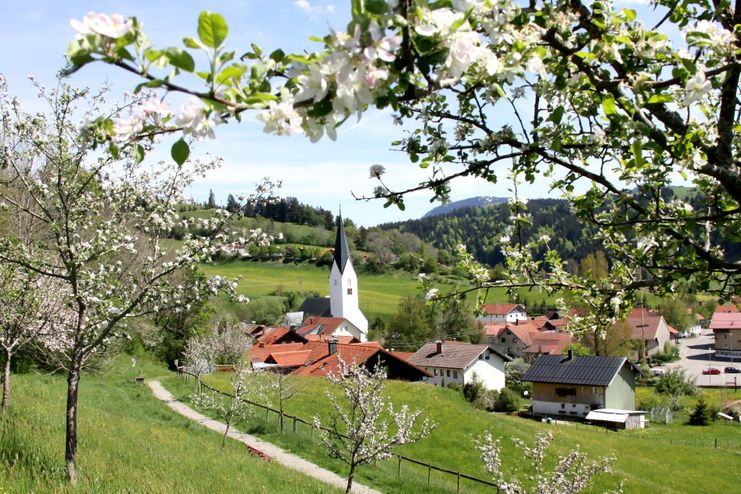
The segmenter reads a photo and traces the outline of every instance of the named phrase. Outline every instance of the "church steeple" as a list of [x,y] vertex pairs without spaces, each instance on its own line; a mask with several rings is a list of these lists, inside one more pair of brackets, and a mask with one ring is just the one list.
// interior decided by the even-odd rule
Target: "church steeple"
[[345,267],[350,257],[349,247],[345,233],[343,221],[340,213],[337,218],[337,230],[333,257],[341,274],[344,273]]
[[330,309],[332,317],[340,317],[345,319],[357,328],[354,335],[361,341],[367,341],[368,322],[359,307],[358,284],[358,279],[353,267],[348,243],[345,232],[343,220],[340,212],[337,218],[337,229],[334,253],[329,282],[330,286]]

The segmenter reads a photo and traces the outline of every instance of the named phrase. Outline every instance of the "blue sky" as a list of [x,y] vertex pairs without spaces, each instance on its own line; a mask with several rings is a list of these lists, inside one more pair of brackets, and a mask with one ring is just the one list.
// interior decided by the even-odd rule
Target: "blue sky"
[[[112,1],[72,0],[68,1],[4,0],[0,26],[0,70],[8,80],[11,93],[18,96],[26,108],[41,109],[27,76],[31,74],[46,85],[55,85],[55,72],[64,64],[63,56],[74,33],[68,22],[73,18],[81,19],[88,11],[137,16],[155,46],[181,46],[182,36],[195,35],[198,14],[202,9],[223,13],[231,28],[227,44],[241,53],[253,42],[268,52],[279,47],[288,52],[312,50],[316,45],[307,39],[311,36],[324,36],[330,27],[343,29],[350,18],[348,0],[231,0],[227,2],[184,0],[172,2],[150,0]],[[302,202],[336,211],[341,202],[343,214],[361,225],[370,226],[380,223],[420,217],[434,205],[429,203],[430,193],[420,193],[407,197],[405,213],[393,207],[384,210],[382,201],[359,202],[353,199],[352,192],[359,196],[371,194],[376,182],[369,178],[368,168],[377,162],[388,168],[384,180],[394,189],[404,189],[426,178],[425,172],[409,162],[404,154],[390,150],[390,142],[399,138],[400,128],[392,125],[389,112],[370,111],[358,122],[348,122],[340,129],[337,143],[326,139],[315,145],[303,136],[279,137],[263,134],[261,124],[250,114],[241,123],[217,127],[217,139],[196,143],[194,155],[214,154],[224,156],[224,167],[196,184],[190,192],[197,200],[204,200],[212,188],[219,201],[225,201],[227,194],[248,194],[259,179],[265,176],[284,181],[281,196],[297,196]],[[100,64],[93,64],[74,74],[70,82],[75,85],[97,87],[107,80],[118,93],[133,89],[138,80],[116,69]],[[451,198],[455,200],[478,195],[507,196],[508,184],[505,179],[495,186],[476,179],[465,179],[454,183]],[[520,192],[529,197],[549,196],[546,181],[540,181]],[[163,142],[156,154],[164,158],[169,154],[169,143]]]

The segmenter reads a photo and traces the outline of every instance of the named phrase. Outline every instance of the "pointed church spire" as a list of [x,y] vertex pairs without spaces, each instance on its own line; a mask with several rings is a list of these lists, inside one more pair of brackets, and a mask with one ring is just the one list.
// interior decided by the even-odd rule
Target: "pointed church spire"
[[334,252],[334,261],[337,265],[340,273],[343,273],[346,265],[350,257],[350,252],[344,229],[344,224],[340,213],[337,218],[337,231]]

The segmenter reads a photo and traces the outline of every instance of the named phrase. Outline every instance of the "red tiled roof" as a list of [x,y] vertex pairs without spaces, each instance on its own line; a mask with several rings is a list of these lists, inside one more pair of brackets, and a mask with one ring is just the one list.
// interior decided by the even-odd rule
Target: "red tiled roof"
[[513,311],[516,308],[522,306],[520,304],[506,303],[502,303],[500,304],[485,304],[482,309],[485,314],[490,315],[506,315]]
[[304,338],[308,341],[327,341],[332,338],[336,339],[338,343],[348,344],[351,343],[358,343],[359,341],[354,336],[350,335],[344,335],[334,336],[322,334],[323,335],[315,334],[307,334]]
[[266,345],[272,344],[287,334],[291,330],[284,327],[274,327],[266,330],[257,340],[257,342]]
[[741,329],[741,312],[720,312],[716,311],[713,315],[709,327],[710,329],[715,330],[721,329],[734,330]]
[[251,360],[253,362],[265,362],[265,361],[271,353],[278,352],[296,351],[304,349],[305,343],[284,343],[282,344],[278,344],[264,345],[260,344],[256,345],[250,350]]
[[304,365],[311,353],[311,350],[298,350],[300,351],[272,352],[266,360],[267,363],[274,363],[283,368],[294,367],[298,367]]
[[573,339],[570,333],[558,332],[540,332],[536,335],[533,335],[532,342],[524,351],[526,353],[538,353],[558,355],[562,354],[565,346],[573,342]]
[[669,332],[671,335],[675,335],[679,333],[679,331],[667,323],[667,328]]
[[391,354],[397,357],[402,360],[407,361],[408,361],[411,356],[414,355],[414,352],[394,351],[390,351]]
[[533,336],[541,333],[538,328],[531,322],[521,322],[518,324],[513,323],[495,324],[489,324],[485,325],[486,336],[490,336],[499,337],[508,330],[526,345],[531,345]]
[[[741,311],[739,306],[732,302],[727,304],[716,306],[714,313],[737,313]],[[736,303],[741,303],[740,301]]]

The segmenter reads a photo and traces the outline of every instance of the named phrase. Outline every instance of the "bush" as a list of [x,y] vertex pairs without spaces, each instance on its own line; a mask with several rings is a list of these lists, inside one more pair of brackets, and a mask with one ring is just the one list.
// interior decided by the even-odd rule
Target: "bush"
[[503,388],[496,399],[494,406],[495,411],[500,412],[512,412],[520,410],[521,401],[518,395],[513,391],[507,388]]
[[500,395],[500,393],[496,390],[484,390],[477,398],[473,403],[474,407],[481,410],[485,410],[490,412],[495,411],[496,407],[496,403]]
[[679,359],[679,351],[677,347],[670,342],[666,342],[664,346],[663,352],[658,352],[653,355],[652,359],[657,362],[662,363],[666,363],[673,362]]
[[485,390],[484,386],[479,377],[475,375],[472,381],[463,385],[463,394],[465,398],[468,402],[473,403],[482,395],[484,394]]
[[692,382],[688,380],[683,369],[673,369],[668,371],[656,380],[655,388],[657,393],[673,396],[694,396],[697,392],[697,388]]

